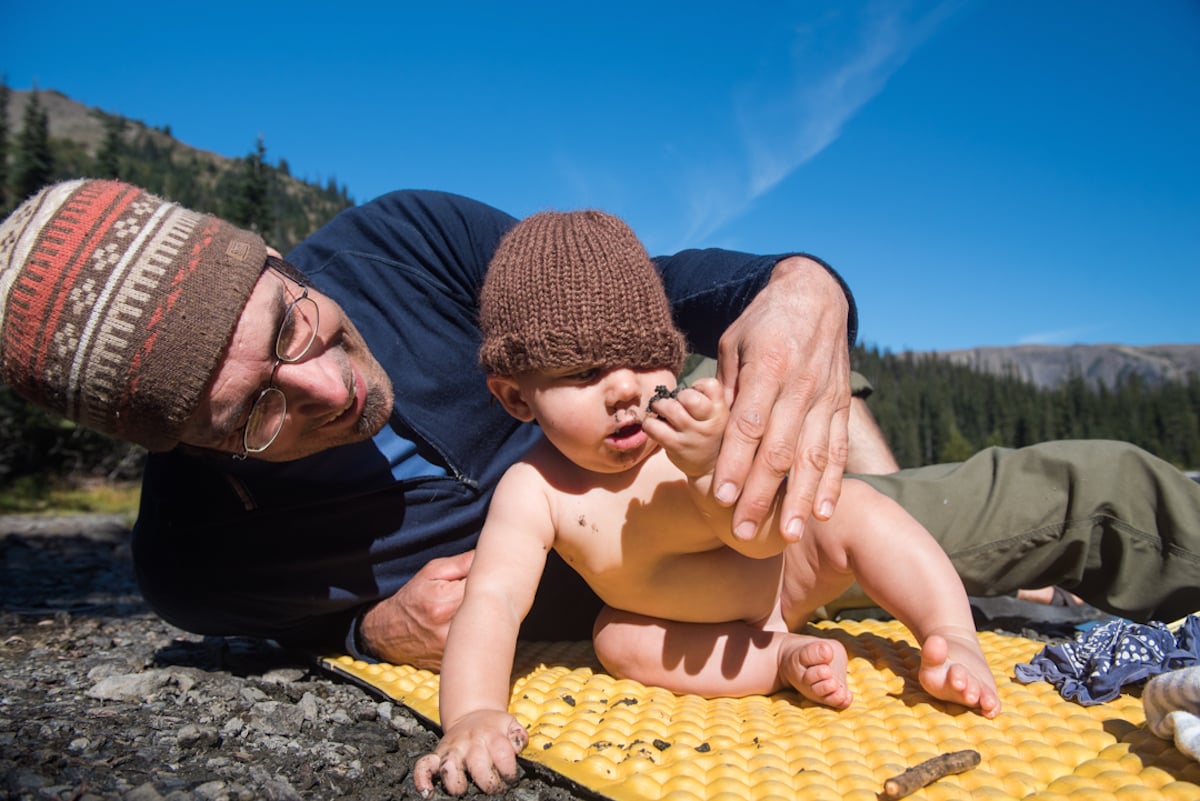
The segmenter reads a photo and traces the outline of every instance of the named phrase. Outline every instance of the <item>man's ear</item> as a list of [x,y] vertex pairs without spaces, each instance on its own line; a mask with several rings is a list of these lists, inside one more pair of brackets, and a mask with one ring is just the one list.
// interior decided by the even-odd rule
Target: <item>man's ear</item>
[[489,375],[487,379],[487,386],[493,395],[511,416],[524,422],[531,422],[534,418],[533,411],[525,399],[519,385],[512,376]]

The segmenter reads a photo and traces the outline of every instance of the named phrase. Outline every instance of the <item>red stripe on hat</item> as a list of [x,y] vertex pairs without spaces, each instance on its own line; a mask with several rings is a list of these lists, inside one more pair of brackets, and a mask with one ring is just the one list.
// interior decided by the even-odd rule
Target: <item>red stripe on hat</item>
[[[141,367],[150,356],[161,333],[160,326],[181,296],[187,280],[201,263],[203,253],[209,249],[222,226],[221,221],[214,217],[204,217],[205,224],[187,259],[171,278],[165,298],[148,314],[146,326],[147,334],[138,352],[134,354],[129,363],[128,380],[124,385],[126,389],[118,404],[120,408],[125,408],[136,393],[143,373]],[[118,434],[126,430],[125,419],[117,420]]]
[[105,236],[141,191],[119,183],[95,181],[86,185],[68,200],[42,232],[13,292],[24,301],[21,305],[31,325],[23,355],[28,355],[29,363],[20,366],[32,375],[41,375],[50,356],[50,347],[70,294],[87,262]]

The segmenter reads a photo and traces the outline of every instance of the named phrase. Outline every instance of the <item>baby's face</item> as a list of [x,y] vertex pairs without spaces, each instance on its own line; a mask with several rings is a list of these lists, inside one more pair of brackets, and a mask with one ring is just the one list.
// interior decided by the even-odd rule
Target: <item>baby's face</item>
[[597,472],[612,473],[629,469],[655,451],[656,445],[641,428],[649,405],[661,386],[669,394],[677,384],[673,372],[663,368],[641,369],[584,367],[526,373],[516,379],[523,398],[550,441],[566,456],[581,467]]

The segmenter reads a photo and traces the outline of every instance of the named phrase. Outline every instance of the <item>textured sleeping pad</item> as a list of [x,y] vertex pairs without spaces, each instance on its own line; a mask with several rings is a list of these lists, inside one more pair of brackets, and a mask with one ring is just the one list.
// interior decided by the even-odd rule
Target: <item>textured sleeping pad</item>
[[[879,801],[886,780],[941,754],[973,749],[981,755],[978,766],[939,779],[907,796],[914,799],[1024,799],[1086,801],[1105,799],[1200,800],[1200,764],[1147,730],[1141,698],[1127,692],[1107,703],[1086,707],[1064,699],[1050,683],[1019,684],[1013,677],[1015,664],[1028,662],[1046,643],[984,631],[979,638],[997,679],[1003,710],[993,721],[926,695],[916,680],[919,656],[910,632],[899,623],[869,620],[818,624],[822,634],[843,642],[849,654],[849,682],[855,698],[849,710],[831,711],[790,692],[736,699],[706,699],[612,678],[601,669],[588,642],[521,643],[517,653],[510,710],[531,733],[521,757],[528,768],[551,772],[588,795],[620,801],[746,799],[852,800]],[[436,725],[438,674],[406,666],[367,663],[343,656],[322,659],[322,667],[404,705]]]

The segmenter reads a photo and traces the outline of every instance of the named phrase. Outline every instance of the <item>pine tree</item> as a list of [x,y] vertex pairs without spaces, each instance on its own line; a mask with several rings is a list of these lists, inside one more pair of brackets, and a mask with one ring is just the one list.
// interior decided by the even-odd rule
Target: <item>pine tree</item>
[[124,149],[123,136],[126,125],[126,120],[120,116],[98,114],[101,118],[104,129],[104,138],[96,158],[96,171],[97,177],[108,178],[121,178],[121,156]]
[[30,94],[25,108],[22,129],[17,137],[14,158],[14,193],[16,198],[24,198],[32,195],[49,182],[53,175],[53,161],[50,148],[48,118],[42,104],[36,87]]
[[227,215],[230,222],[242,226],[248,227],[269,240],[274,221],[269,196],[269,175],[270,169],[264,158],[266,150],[263,137],[259,135],[256,151],[243,159],[240,179],[233,202]]
[[0,75],[0,214],[5,214],[10,210],[8,186],[9,182],[9,171],[8,167],[9,155],[9,139],[10,135],[8,111],[10,96],[10,89],[7,84],[5,76]]

